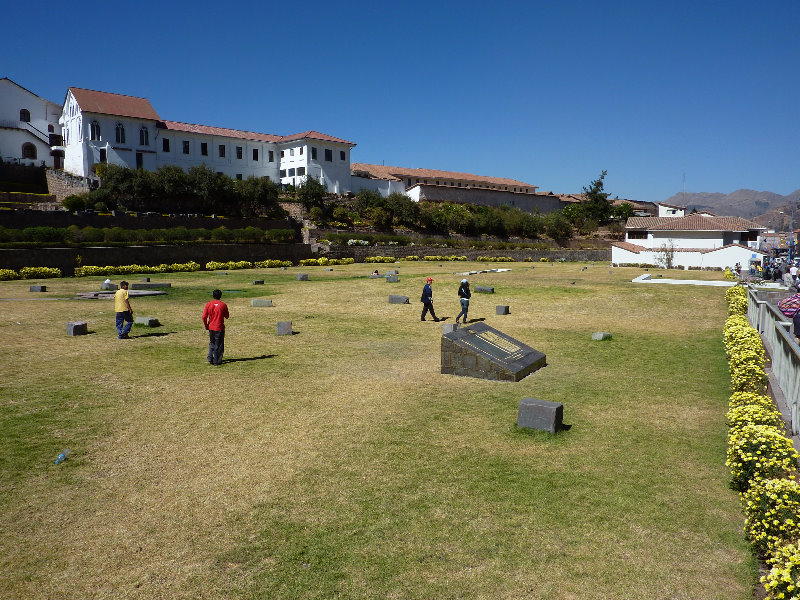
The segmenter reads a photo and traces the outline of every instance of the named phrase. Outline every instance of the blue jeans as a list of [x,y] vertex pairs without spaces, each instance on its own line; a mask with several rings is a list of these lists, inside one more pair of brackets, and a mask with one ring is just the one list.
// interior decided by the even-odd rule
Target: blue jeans
[[208,362],[215,365],[219,365],[221,364],[224,351],[224,338],[225,332],[224,330],[220,331],[209,330],[209,349],[207,359]]
[[463,314],[463,321],[465,324],[467,320],[467,316],[469,305],[469,298],[460,298],[461,307],[462,307],[461,311],[456,318],[457,323]]
[[116,312],[116,327],[118,334],[118,338],[123,338],[123,336],[127,335],[131,329],[133,322],[132,315],[130,311],[126,311],[122,312]]

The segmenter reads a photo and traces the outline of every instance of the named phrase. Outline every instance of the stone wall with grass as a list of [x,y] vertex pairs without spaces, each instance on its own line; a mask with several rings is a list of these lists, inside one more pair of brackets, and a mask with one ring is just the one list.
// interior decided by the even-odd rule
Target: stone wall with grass
[[502,257],[510,257],[518,261],[532,260],[537,262],[542,258],[547,258],[551,261],[564,260],[569,262],[578,261],[611,261],[611,249],[581,249],[577,250],[565,249],[533,250],[534,249],[502,250],[447,248],[430,246],[390,246],[386,245],[372,246],[337,246],[330,246],[330,250],[324,254],[331,258],[343,258],[352,257],[357,262],[362,262],[366,256],[390,256],[401,258],[412,255],[421,257],[426,256],[446,256],[451,255],[466,256],[468,260],[476,260],[478,256]]

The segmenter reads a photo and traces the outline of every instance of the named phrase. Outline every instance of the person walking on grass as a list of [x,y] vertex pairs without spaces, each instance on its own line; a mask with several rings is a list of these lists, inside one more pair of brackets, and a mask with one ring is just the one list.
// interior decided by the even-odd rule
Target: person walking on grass
[[434,321],[437,322],[441,319],[436,317],[433,305],[432,290],[431,284],[434,280],[430,277],[427,277],[425,286],[423,288],[421,299],[423,305],[423,309],[421,315],[421,321],[426,321],[425,317],[429,311]]
[[121,281],[119,289],[115,293],[114,299],[115,305],[116,327],[118,334],[118,339],[130,339],[129,335],[133,322],[132,309],[129,301],[128,288],[128,281]]
[[458,296],[460,297],[461,311],[456,318],[455,322],[459,324],[459,320],[463,315],[463,323],[467,324],[467,317],[471,295],[468,279],[462,279],[458,292]]
[[221,301],[222,291],[216,288],[212,293],[213,300],[209,301],[205,306],[202,317],[205,329],[209,331],[209,347],[207,359],[208,363],[217,366],[221,364],[224,351],[225,319],[229,318],[229,311],[226,303]]

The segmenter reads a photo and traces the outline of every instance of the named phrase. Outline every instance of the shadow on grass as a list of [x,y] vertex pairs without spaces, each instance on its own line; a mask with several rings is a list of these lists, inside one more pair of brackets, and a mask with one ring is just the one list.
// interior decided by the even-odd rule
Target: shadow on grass
[[129,336],[132,339],[146,338],[153,337],[161,337],[176,333],[176,330],[171,332],[156,332]]
[[239,358],[227,359],[223,359],[221,362],[222,364],[251,361],[267,359],[276,357],[278,355],[272,354],[268,355],[264,355],[252,357]]

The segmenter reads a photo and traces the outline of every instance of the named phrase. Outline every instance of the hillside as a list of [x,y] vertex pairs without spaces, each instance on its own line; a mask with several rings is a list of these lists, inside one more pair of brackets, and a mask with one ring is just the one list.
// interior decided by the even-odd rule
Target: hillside
[[682,193],[676,194],[662,202],[687,207],[687,212],[693,209],[706,210],[718,215],[731,216],[737,216],[754,220],[765,225],[771,225],[774,219],[775,224],[780,226],[784,218],[788,227],[789,217],[777,213],[782,210],[789,214],[791,201],[798,202],[800,198],[800,189],[785,196],[771,192],[746,189],[740,189],[729,194],[704,192],[698,193]]

